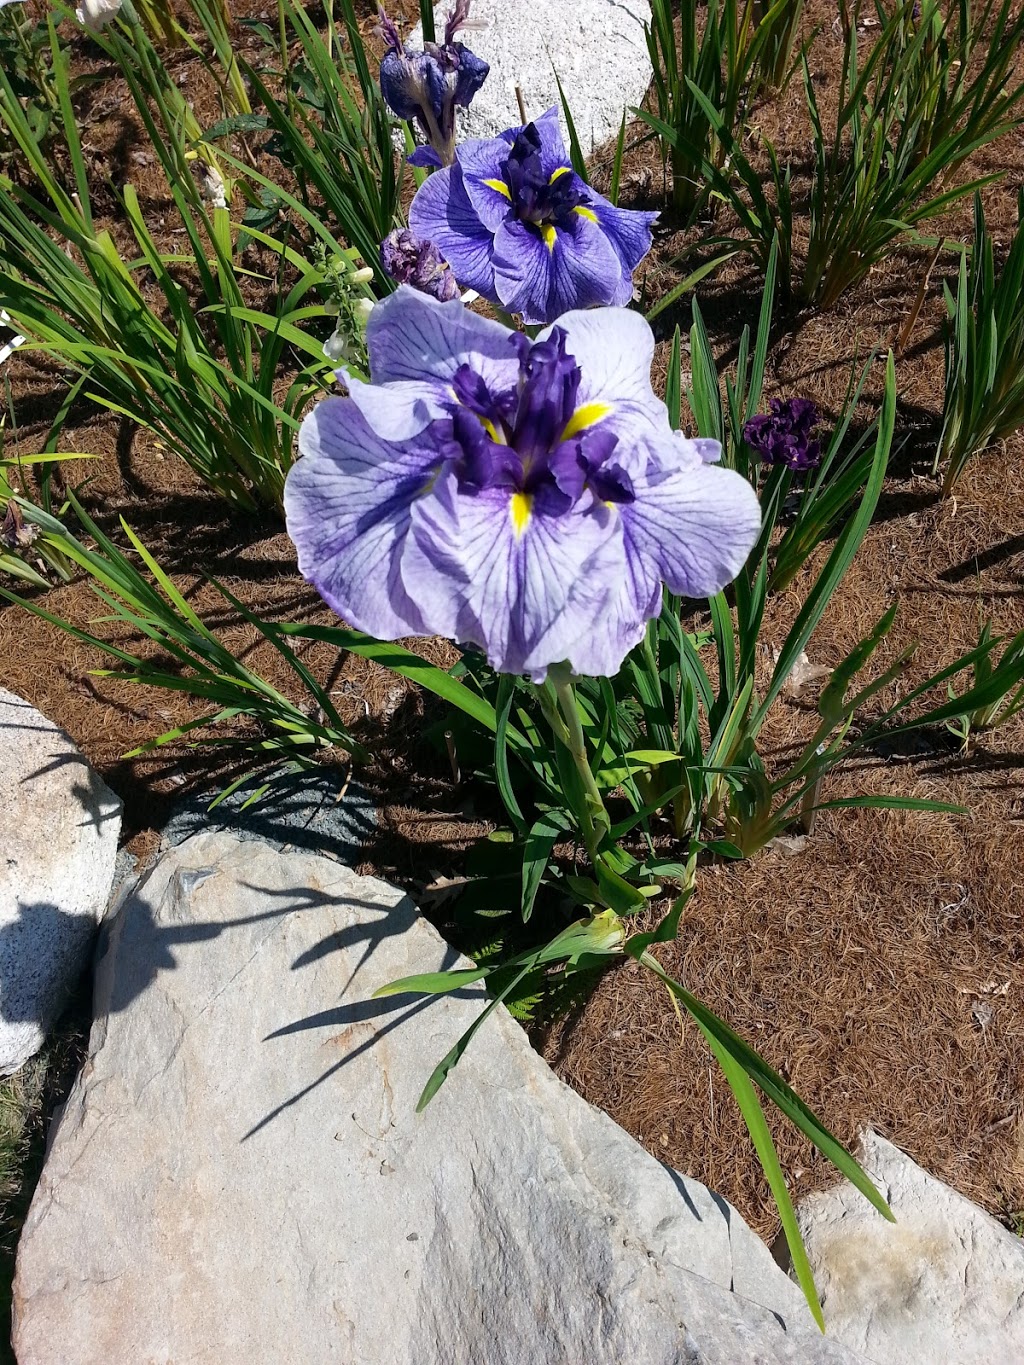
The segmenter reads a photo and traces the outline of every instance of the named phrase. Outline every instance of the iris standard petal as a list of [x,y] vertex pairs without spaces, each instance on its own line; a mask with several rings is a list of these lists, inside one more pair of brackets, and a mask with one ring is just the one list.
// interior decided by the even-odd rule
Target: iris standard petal
[[588,308],[608,303],[623,281],[619,259],[597,225],[578,217],[570,230],[548,228],[546,242],[537,228],[512,220],[501,225],[494,239],[493,260],[496,292],[501,303],[509,312],[520,313],[527,324],[550,323],[570,308]]
[[[545,175],[549,176],[561,167],[571,165],[570,159],[566,151],[557,105],[553,106],[533,122],[540,139],[540,150],[541,162]],[[501,136],[514,143],[519,127],[505,131]]]
[[437,460],[437,451],[408,444],[389,445],[375,434],[351,399],[329,398],[322,401],[304,418],[299,435],[300,458],[288,473],[283,498],[288,532],[297,549],[300,572],[348,624],[385,640],[425,633],[422,617],[403,586],[400,574],[400,552],[409,532],[411,506],[429,486]]
[[[600,424],[617,437],[616,460],[631,474],[645,474],[649,461],[675,468],[682,452],[675,449],[675,442],[686,440],[671,430],[665,405],[653,391],[650,375],[656,341],[649,325],[639,313],[619,307],[567,312],[557,323],[566,333],[566,350],[580,367],[580,386],[577,398],[578,425]],[[538,339],[546,339],[550,332],[544,331]]]
[[522,515],[506,489],[490,489],[470,498],[458,492],[454,474],[443,473],[430,496],[413,508],[413,532],[402,555],[402,573],[430,629],[464,643],[474,643],[484,650],[492,666],[502,672],[527,673],[539,681],[550,665],[570,658],[582,638],[592,633],[625,569],[621,530],[613,512],[599,503],[560,517],[533,512]]
[[[651,382],[651,367],[655,350],[655,335],[642,315],[630,309],[605,307],[591,310],[574,310],[559,317],[557,325],[566,332],[566,351],[575,359],[581,373],[577,404],[618,404],[624,402],[638,403],[665,413],[664,404],[655,395]],[[538,340],[547,340],[549,330],[539,334]]]
[[409,227],[420,239],[432,241],[452,269],[460,285],[465,289],[472,289],[491,301],[495,301],[492,255],[493,235],[481,221],[466,192],[459,167],[455,165],[433,173],[417,191],[410,206]]
[[438,381],[409,381],[384,384],[362,382],[343,368],[335,372],[370,428],[382,440],[392,442],[408,441],[418,435],[430,422],[447,414],[451,404],[451,396],[445,385]]
[[392,385],[419,384],[421,388],[407,392],[426,406],[437,385],[448,387],[459,368],[469,362],[490,387],[498,391],[514,385],[518,375],[518,361],[510,343],[508,329],[467,309],[459,300],[439,301],[405,284],[373,308],[367,327],[367,343],[373,386],[382,390],[381,404],[386,404],[388,394],[401,392]]

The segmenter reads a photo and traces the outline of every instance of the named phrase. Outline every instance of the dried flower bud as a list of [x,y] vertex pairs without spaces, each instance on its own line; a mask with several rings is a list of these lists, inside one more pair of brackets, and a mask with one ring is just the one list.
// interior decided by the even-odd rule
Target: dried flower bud
[[29,547],[37,540],[40,533],[39,527],[25,522],[23,515],[15,500],[12,498],[8,501],[6,514],[0,530],[0,543],[8,549],[19,550]]
[[396,229],[390,233],[381,246],[381,262],[386,272],[399,283],[404,283],[443,302],[459,296],[458,285],[449,266],[432,242],[421,240],[408,229]]
[[468,24],[470,0],[457,0],[445,26],[444,44],[426,43],[420,52],[403,45],[394,22],[380,11],[380,28],[389,48],[380,64],[380,88],[386,103],[399,118],[418,125],[442,165],[450,165],[454,158],[456,107],[468,107],[489,73],[489,65],[455,39],[455,34]]

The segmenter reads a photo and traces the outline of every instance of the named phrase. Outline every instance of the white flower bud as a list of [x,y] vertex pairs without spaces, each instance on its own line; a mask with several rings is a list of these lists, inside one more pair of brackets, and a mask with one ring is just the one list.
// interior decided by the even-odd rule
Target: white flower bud
[[214,208],[228,208],[225,183],[217,168],[204,161],[203,166],[204,174],[201,185],[201,193],[204,200]]
[[323,355],[332,362],[344,361],[350,357],[350,346],[348,338],[339,330],[335,330],[323,346]]
[[122,0],[82,0],[81,6],[76,9],[76,19],[90,31],[97,32],[103,30],[121,8]]
[[355,271],[351,276],[351,282],[356,285],[361,285],[370,283],[374,277],[374,273],[372,269],[368,267],[364,267]]

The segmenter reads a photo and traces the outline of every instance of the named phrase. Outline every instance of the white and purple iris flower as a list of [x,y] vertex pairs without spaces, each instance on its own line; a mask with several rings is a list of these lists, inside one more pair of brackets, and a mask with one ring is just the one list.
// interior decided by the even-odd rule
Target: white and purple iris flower
[[658,214],[619,209],[589,188],[571,168],[554,107],[534,122],[491,139],[471,140],[456,148],[454,165],[433,174],[417,191],[410,208],[409,225],[419,238],[433,242],[450,265],[462,289],[471,289],[508,312],[520,314],[526,324],[547,324],[571,309],[628,304],[633,296],[632,272],[651,248],[651,225]]
[[436,634],[479,647],[496,670],[543,679],[549,666],[565,662],[578,674],[613,676],[661,608],[663,584],[676,593],[699,599],[719,590],[739,572],[758,534],[761,510],[751,485],[735,472],[713,467],[721,452],[717,442],[688,440],[671,429],[665,407],[650,387],[653,333],[638,313],[614,308],[569,313],[534,341],[469,311],[458,300],[443,303],[405,286],[374,308],[366,331],[372,383],[341,374],[350,396],[325,398],[304,420],[299,437],[300,458],[287,477],[284,509],[301,570],[333,609],[352,625],[381,639]]

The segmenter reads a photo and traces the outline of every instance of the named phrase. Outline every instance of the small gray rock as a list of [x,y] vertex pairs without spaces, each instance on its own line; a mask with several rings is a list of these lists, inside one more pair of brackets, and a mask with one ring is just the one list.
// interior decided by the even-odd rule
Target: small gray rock
[[22,699],[0,688],[0,1074],[11,1074],[39,1049],[84,966],[97,922],[105,911],[113,879],[122,806],[87,763],[68,736]]
[[1024,1361],[1024,1244],[979,1207],[926,1172],[897,1148],[869,1129],[862,1138],[862,1164],[890,1204],[897,1221],[895,1225],[880,1218],[849,1182],[803,1199],[797,1211],[831,1336],[882,1365],[1001,1365]]
[[[562,112],[555,75],[560,79],[585,156],[618,133],[624,111],[642,102],[653,76],[642,25],[651,21],[649,0],[573,0],[572,4],[550,0],[474,0],[470,17],[487,25],[479,31],[463,31],[458,38],[491,65],[490,74],[468,110],[459,109],[459,140],[493,136],[521,122],[515,89],[521,89],[528,118],[535,118],[554,105]],[[435,28],[440,41],[452,0],[435,6]],[[422,44],[422,31],[418,25],[409,42],[416,49]]]
[[428,1073],[482,1009],[478,988],[435,999],[371,998],[376,987],[396,977],[453,966],[460,960],[400,892],[323,857],[279,851],[223,833],[199,835],[165,854],[106,928],[89,1061],[67,1102],[22,1236],[14,1292],[14,1343],[20,1365],[65,1365],[73,1341],[75,1365],[243,1365],[300,1362],[304,1365],[622,1365],[851,1365],[859,1358],[817,1334],[800,1294],[732,1208],[701,1186],[665,1168],[557,1079],[504,1010],[495,1011],[425,1113],[414,1110]]

